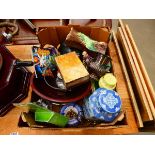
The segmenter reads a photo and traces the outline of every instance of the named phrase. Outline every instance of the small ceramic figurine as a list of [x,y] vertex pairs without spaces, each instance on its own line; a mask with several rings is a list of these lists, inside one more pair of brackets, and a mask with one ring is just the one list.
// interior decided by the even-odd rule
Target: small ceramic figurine
[[86,51],[83,51],[82,55],[83,57],[83,63],[85,66],[87,68],[89,64],[93,61],[93,58],[91,56],[90,57]]
[[110,63],[111,63],[111,58],[108,56],[98,53],[97,57],[98,58],[94,59],[88,55],[89,54],[85,51],[81,54],[83,54],[83,63],[86,67],[90,73],[90,77],[95,80],[99,80],[99,78],[103,76],[105,73],[109,72],[110,67],[109,69],[108,70],[106,65]]
[[104,76],[99,79],[99,86],[100,88],[104,88],[112,90],[115,89],[117,81],[116,77],[111,73],[106,73]]

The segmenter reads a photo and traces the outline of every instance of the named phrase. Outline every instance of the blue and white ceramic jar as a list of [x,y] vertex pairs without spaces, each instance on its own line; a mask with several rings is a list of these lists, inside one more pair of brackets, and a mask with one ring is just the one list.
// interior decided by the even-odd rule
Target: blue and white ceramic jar
[[95,91],[94,91],[92,95],[88,98],[87,102],[85,102],[84,109],[84,114],[88,114],[84,116],[88,119],[95,120],[99,120],[107,122],[111,122],[116,118],[119,113],[121,109],[121,105],[122,105],[121,99],[118,93],[112,90],[110,90],[103,88],[99,88]]
[[118,93],[112,90],[104,89],[100,94],[98,98],[99,105],[101,106],[103,116],[105,121],[110,122],[114,120],[117,116],[119,113],[121,109],[121,105],[122,105],[121,99]]

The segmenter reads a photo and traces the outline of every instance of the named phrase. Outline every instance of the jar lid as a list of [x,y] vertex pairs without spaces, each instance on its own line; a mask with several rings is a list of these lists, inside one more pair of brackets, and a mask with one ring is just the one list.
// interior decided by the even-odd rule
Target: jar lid
[[99,83],[99,87],[104,88],[110,89],[111,90],[115,88],[116,86],[117,81],[115,77],[112,73],[107,73],[102,77],[100,78]]
[[71,103],[67,104],[61,108],[60,114],[61,113],[63,115],[67,116],[69,119],[68,124],[69,126],[73,126],[78,125],[81,121],[83,115],[82,110],[82,108],[78,105],[74,103]]
[[120,111],[121,107],[122,104],[121,99],[118,93],[112,90],[105,89],[100,93],[99,98],[98,100],[100,105],[103,109],[105,111],[109,113],[116,113]]

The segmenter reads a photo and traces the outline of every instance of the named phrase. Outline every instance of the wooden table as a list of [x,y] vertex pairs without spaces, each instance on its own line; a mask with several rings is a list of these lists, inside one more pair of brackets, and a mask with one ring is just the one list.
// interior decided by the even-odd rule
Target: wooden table
[[[110,49],[110,54],[113,60],[113,70],[118,82],[117,85],[117,91],[120,95],[123,103],[122,109],[126,112],[126,124],[117,126],[101,127],[78,128],[67,128],[59,129],[61,128],[45,129],[33,129],[26,127],[18,127],[18,123],[21,112],[22,112],[21,109],[15,107],[3,117],[0,118],[0,134],[7,135],[13,132],[18,132],[18,134],[22,135],[26,134],[30,135],[31,134],[38,134],[36,135],[43,134],[47,134],[45,135],[52,134],[133,134],[138,133],[138,129],[135,118],[128,91],[124,76],[119,61],[118,57],[116,53],[116,50],[112,41],[109,45]],[[18,58],[22,60],[31,60],[32,58],[31,53],[31,49],[32,45],[18,45],[14,46],[8,46],[7,48]],[[25,103],[29,102],[31,98],[31,95],[32,91],[30,86],[28,97],[21,102]],[[34,67],[29,67],[30,71],[34,71]]]

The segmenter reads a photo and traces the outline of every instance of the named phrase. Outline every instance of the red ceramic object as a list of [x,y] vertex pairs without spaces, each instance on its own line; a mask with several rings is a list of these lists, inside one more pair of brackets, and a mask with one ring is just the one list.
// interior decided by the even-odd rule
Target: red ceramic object
[[79,86],[78,86],[70,91],[64,92],[65,91],[56,90],[52,88],[46,84],[43,78],[35,78],[35,77],[34,73],[31,78],[31,82],[32,89],[37,95],[46,100],[53,101],[51,102],[64,103],[74,102],[84,98],[85,97],[89,94],[91,89],[91,85],[90,82],[83,84]]
[[2,55],[3,61],[2,67],[0,73],[0,90],[1,90],[9,84],[9,81],[11,81],[11,79],[14,80],[12,79],[15,71],[15,67],[14,65],[16,60],[15,58],[9,51],[5,46],[0,45],[0,54]]
[[14,73],[14,81],[10,81],[8,85],[3,89],[0,92],[0,116],[2,116],[8,112],[13,106],[12,103],[17,103],[21,101],[23,99],[28,95],[29,85],[31,73],[25,68],[23,67],[19,67],[21,68],[17,68]]
[[[1,54],[0,63],[1,67],[0,74],[0,116],[4,115],[12,106],[12,103],[15,102],[19,102],[27,96],[28,92],[30,76],[31,73],[25,68],[23,67],[17,67],[16,63],[17,61],[17,60],[14,56],[5,46],[1,45],[0,46],[0,56]],[[3,62],[2,60],[3,58]]]
[[1,65],[2,63],[2,67],[0,73],[0,90],[1,90],[6,87],[6,86],[10,84],[9,83],[10,81],[14,81],[14,79],[15,71],[17,67],[28,66],[32,66],[33,64],[33,62],[29,61],[20,61],[17,59],[15,57],[5,46],[1,45],[0,46],[0,53],[3,59],[3,62],[0,62]]

